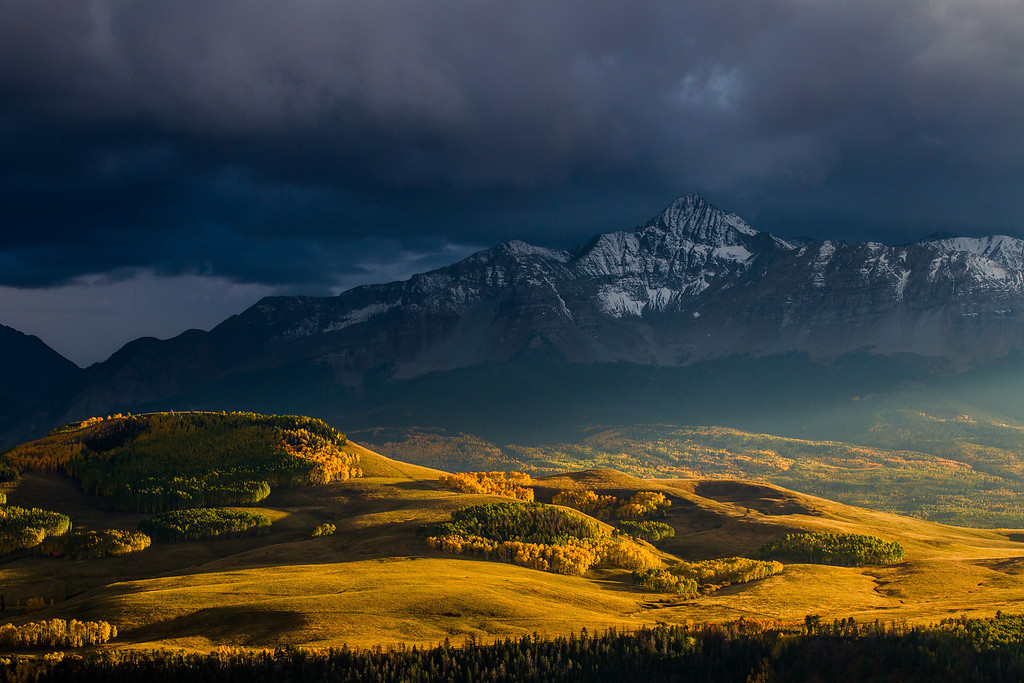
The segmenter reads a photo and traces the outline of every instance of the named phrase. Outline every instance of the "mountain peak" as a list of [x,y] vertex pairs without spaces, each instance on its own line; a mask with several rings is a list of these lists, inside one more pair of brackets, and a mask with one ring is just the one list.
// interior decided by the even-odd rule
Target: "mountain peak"
[[708,202],[697,193],[690,193],[680,197],[671,203],[667,208],[641,228],[638,232],[645,232],[652,229],[689,239],[694,242],[718,246],[735,245],[742,242],[740,235],[752,236],[759,234],[736,214],[724,212]]

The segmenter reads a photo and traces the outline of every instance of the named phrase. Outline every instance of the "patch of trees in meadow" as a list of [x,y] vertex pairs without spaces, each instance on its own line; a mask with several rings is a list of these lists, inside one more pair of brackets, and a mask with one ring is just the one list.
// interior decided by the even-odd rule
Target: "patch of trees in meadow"
[[873,536],[853,534],[817,533],[788,534],[783,538],[767,543],[757,551],[756,557],[763,560],[771,559],[799,563],[808,563],[847,566],[882,565],[891,564],[901,561],[906,553],[898,542],[889,542]]
[[335,524],[325,522],[316,526],[311,534],[311,537],[317,537],[334,535],[337,529]]
[[446,552],[458,554],[473,554],[534,569],[570,575],[581,575],[597,565],[604,563],[632,570],[655,567],[660,563],[647,548],[627,538],[612,538],[602,533],[598,525],[592,521],[555,507],[536,503],[516,503],[510,502],[467,507],[453,513],[450,522],[421,527],[417,533],[426,536],[430,547]]
[[346,647],[315,650],[287,648],[259,651],[223,648],[208,654],[189,654],[179,650],[120,650],[41,658],[13,657],[0,658],[0,671],[8,681],[67,681],[114,683],[200,680],[215,683],[219,681],[392,681],[396,683],[465,680],[485,682],[528,681],[812,681],[1009,681],[1024,680],[1024,616],[1001,614],[989,619],[954,619],[927,626],[874,622],[862,624],[849,619],[824,623],[812,616],[801,622],[739,620],[720,624],[668,625],[623,632],[613,629],[593,635],[587,631],[551,638],[527,635],[486,644],[471,640],[457,648],[446,641],[437,647],[353,650]]
[[634,584],[657,592],[676,593],[690,595],[707,594],[731,585],[767,578],[783,571],[783,565],[776,561],[762,561],[739,557],[733,557],[695,562],[680,561],[665,569],[654,569],[633,572]]
[[69,517],[60,513],[36,508],[29,509],[13,506],[0,507],[0,555],[39,545],[45,538],[64,534],[71,530],[72,525]]
[[94,418],[54,430],[48,437],[12,448],[2,458],[8,467],[50,474],[66,474],[79,480],[86,493],[113,497],[119,508],[141,512],[151,512],[221,505],[252,505],[266,498],[272,488],[318,484],[361,476],[357,454],[345,452],[346,437],[319,420],[298,416],[269,416],[242,412],[222,413],[187,412]]
[[675,536],[675,529],[666,523],[647,520],[638,521],[628,520],[622,520],[618,522],[618,528],[624,532],[639,539],[647,541],[651,543],[655,543],[665,538],[670,538]]
[[95,531],[73,531],[62,536],[47,538],[37,547],[40,554],[70,560],[95,559],[112,556],[119,556],[144,550],[151,545],[151,538],[142,532],[113,529]]
[[534,494],[530,475],[518,472],[508,472],[495,471],[491,472],[472,472],[447,474],[440,477],[439,482],[463,492],[478,494],[488,494],[528,501],[534,501]]
[[155,515],[141,521],[138,526],[139,531],[159,542],[179,542],[243,537],[260,533],[269,527],[271,523],[268,517],[258,513],[210,508],[195,508],[168,512]]
[[75,620],[54,619],[37,622],[31,622],[17,626],[10,623],[0,626],[0,648],[14,650],[31,649],[76,648],[104,644],[117,635],[117,628],[104,621],[90,622],[82,622]]

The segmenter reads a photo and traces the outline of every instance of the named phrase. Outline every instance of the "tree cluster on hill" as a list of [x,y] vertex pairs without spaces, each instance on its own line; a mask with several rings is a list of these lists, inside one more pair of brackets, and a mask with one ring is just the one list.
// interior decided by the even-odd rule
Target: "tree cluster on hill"
[[702,589],[715,589],[733,584],[749,582],[775,575],[783,571],[783,566],[780,562],[771,560],[767,561],[756,560],[740,557],[733,557],[695,562],[680,561],[670,567],[669,571],[680,578],[695,581]]
[[633,572],[634,584],[656,591],[685,594],[710,593],[730,585],[767,578],[783,571],[783,565],[776,561],[761,561],[737,557],[692,562],[681,561],[667,568]]
[[810,617],[803,623],[741,620],[719,624],[658,626],[624,633],[614,629],[593,635],[586,631],[548,639],[532,634],[486,644],[471,640],[456,648],[447,641],[437,647],[353,650],[347,647],[310,650],[287,648],[259,651],[223,648],[207,654],[168,650],[114,650],[68,657],[0,659],[0,671],[9,681],[133,683],[142,680],[152,683],[188,680],[267,683],[280,680],[359,682],[477,681],[481,682],[534,681],[600,682],[609,681],[917,681],[933,683],[948,681],[1024,681],[1024,616],[999,614],[995,618],[947,620],[932,626],[856,622],[852,619],[821,623]]
[[330,536],[335,534],[336,530],[336,525],[332,523],[322,523],[315,527],[310,537]]
[[12,506],[0,507],[0,554],[6,554],[16,550],[35,547],[48,537],[59,536],[68,532],[72,525],[68,516],[55,512],[36,508],[28,509]]
[[552,503],[579,510],[602,521],[615,520],[635,520],[645,518],[671,505],[671,501],[662,493],[646,491],[637,493],[625,501],[621,501],[615,496],[598,494],[592,490],[571,490],[560,492],[553,497]]
[[0,482],[16,481],[20,476],[20,472],[18,468],[0,459]]
[[38,547],[40,554],[53,556],[68,560],[92,559],[113,556],[119,556],[144,550],[151,545],[151,538],[142,532],[113,529],[96,531],[73,531],[62,536],[45,539]]
[[864,535],[824,533],[788,534],[781,539],[767,543],[757,551],[756,557],[765,560],[771,559],[802,563],[826,564],[844,566],[885,565],[900,562],[906,553],[898,542],[887,542],[877,537]]
[[187,412],[96,418],[58,429],[45,438],[18,446],[4,454],[4,461],[12,467],[46,473],[65,473],[79,480],[85,492],[113,497],[121,509],[148,512],[217,505],[251,505],[268,496],[271,487],[319,484],[361,476],[357,455],[345,452],[346,437],[319,420],[296,416],[267,416],[250,413],[219,413]]
[[106,643],[117,635],[116,627],[104,621],[92,622],[81,622],[74,620],[53,619],[47,621],[31,622],[18,626],[8,623],[0,627],[0,648],[13,649],[42,649],[83,647]]
[[675,536],[675,529],[666,523],[647,520],[638,521],[628,520],[623,520],[618,522],[619,529],[630,535],[652,543],[655,543],[665,538],[670,538]]
[[270,526],[270,520],[265,515],[244,511],[228,510],[208,508],[194,508],[158,514],[143,520],[138,525],[139,531],[159,542],[176,542],[232,538],[253,535],[261,532]]
[[581,575],[598,564],[605,563],[633,570],[655,567],[660,563],[646,548],[626,538],[611,538],[603,534],[595,523],[555,507],[533,503],[501,503],[468,507],[454,512],[450,522],[421,527],[418,533],[427,536],[427,542],[433,548],[456,554],[474,554],[539,570],[571,575]]
[[632,575],[634,585],[656,592],[667,593],[675,593],[689,595],[695,595],[699,593],[700,587],[695,580],[680,577],[663,568],[655,568],[644,570],[635,570]]
[[529,475],[518,472],[473,472],[449,474],[440,477],[439,482],[463,492],[481,494],[488,494],[528,501],[534,501],[534,493],[531,487],[533,481]]

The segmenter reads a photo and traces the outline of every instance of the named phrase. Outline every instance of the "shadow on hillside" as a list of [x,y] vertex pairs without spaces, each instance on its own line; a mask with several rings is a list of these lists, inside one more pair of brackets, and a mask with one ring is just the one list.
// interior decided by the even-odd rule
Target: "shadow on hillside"
[[309,621],[303,613],[287,610],[278,610],[240,606],[201,609],[185,615],[164,620],[139,628],[120,632],[118,640],[123,644],[127,642],[151,642],[156,640],[186,638],[199,636],[247,647],[265,646],[288,636],[305,627]]
[[446,487],[432,480],[411,480],[413,481],[399,482],[390,485],[398,489],[412,491],[452,491],[451,487]]

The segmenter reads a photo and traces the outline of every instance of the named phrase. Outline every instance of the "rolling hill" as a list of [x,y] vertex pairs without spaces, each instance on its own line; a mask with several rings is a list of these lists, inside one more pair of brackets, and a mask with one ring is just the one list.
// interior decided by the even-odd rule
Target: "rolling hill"
[[[646,624],[750,618],[801,620],[807,615],[925,622],[951,614],[987,615],[1014,608],[1024,596],[1024,540],[1019,532],[957,528],[841,504],[767,484],[735,479],[642,479],[610,470],[585,470],[533,478],[535,500],[547,504],[562,491],[587,491],[623,499],[644,491],[661,493],[672,503],[657,520],[672,527],[675,535],[658,542],[649,552],[666,564],[754,554],[762,544],[792,533],[841,533],[877,536],[905,547],[906,559],[889,566],[844,567],[787,562],[781,574],[701,595],[658,593],[635,587],[628,571],[602,564],[580,576],[566,576],[468,555],[452,555],[431,549],[417,532],[421,526],[440,523],[467,506],[508,502],[508,498],[458,491],[436,470],[395,461],[346,440],[338,450],[360,463],[361,477],[275,488],[257,504],[233,508],[265,515],[272,523],[262,535],[179,543],[155,543],[138,553],[70,562],[17,551],[0,559],[0,579],[8,618],[17,623],[52,618],[103,620],[117,625],[119,634],[110,646],[143,648],[164,646],[206,651],[216,646],[435,644],[444,640],[566,633],[579,629],[630,628]],[[31,472],[2,485],[10,506],[46,508],[69,516],[76,530],[133,529],[150,513],[119,509],[111,498],[87,495],[72,478]],[[311,537],[313,529],[326,522],[336,526],[335,534]]]

